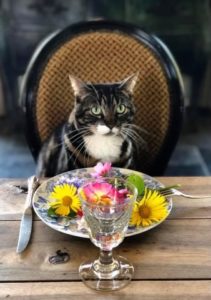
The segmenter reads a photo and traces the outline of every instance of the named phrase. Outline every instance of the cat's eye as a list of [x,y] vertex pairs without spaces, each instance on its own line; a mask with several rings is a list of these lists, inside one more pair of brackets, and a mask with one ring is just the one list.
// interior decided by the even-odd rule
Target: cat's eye
[[126,106],[122,104],[119,104],[117,107],[117,113],[122,114],[126,112]]
[[99,106],[93,106],[91,109],[92,114],[96,115],[100,115],[101,113],[101,107]]

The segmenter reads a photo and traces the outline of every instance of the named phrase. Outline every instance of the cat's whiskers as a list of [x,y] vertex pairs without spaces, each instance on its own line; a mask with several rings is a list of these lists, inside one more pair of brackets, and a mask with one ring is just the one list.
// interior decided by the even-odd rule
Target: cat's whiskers
[[83,130],[85,131],[82,131],[72,136],[68,134],[66,135],[70,140],[71,141],[75,142],[76,140],[74,139],[78,138],[77,139],[81,137],[82,136],[87,133],[87,130]]
[[140,141],[144,141],[143,137],[134,130],[130,128],[128,128],[128,131],[136,138],[142,140]]
[[[86,160],[85,162],[85,166],[89,166],[90,156],[85,150],[84,152],[84,156]],[[85,142],[84,140],[84,145],[86,150],[87,146],[89,146],[91,143],[89,141]],[[87,136],[90,134],[85,135]]]
[[72,143],[75,143],[79,141],[80,141],[81,137],[82,136],[79,136],[73,140],[69,139],[69,140],[73,146],[74,147],[76,146]]
[[[90,160],[90,156],[88,154],[87,156],[86,165],[88,166]],[[87,140],[86,143],[86,148],[88,148],[91,144],[89,140]]]
[[72,144],[72,142],[77,142],[81,137],[82,136],[86,134],[87,133],[87,129],[83,129],[85,130],[82,130],[76,134],[72,136],[69,135],[72,133],[69,133],[65,135],[69,140]]
[[[80,130],[80,128],[76,130],[71,131],[67,133],[66,134],[66,135],[69,139],[70,137],[73,138],[76,136],[86,132],[89,128],[90,127],[84,127],[82,128]],[[71,137],[71,135],[74,131],[78,132]]]
[[131,138],[131,139],[134,143],[138,142],[136,140],[138,139],[141,143],[146,144],[146,141],[135,131],[130,128],[127,128],[123,127],[121,131],[127,136]]
[[140,140],[140,136],[137,134],[133,134],[135,133],[128,128],[122,128],[122,130],[121,131],[127,136],[131,137],[135,143],[137,137],[138,140],[139,138]]
[[136,142],[135,138],[128,133],[128,131],[127,133],[125,129],[125,132],[123,129],[122,131],[123,136],[126,140],[126,138],[130,138],[132,142],[136,143],[134,142]]
[[[82,130],[73,136],[74,138],[76,135],[80,135],[86,132],[87,129],[85,129],[81,128],[83,129],[74,130],[69,133],[64,134],[67,136],[65,137],[71,138],[69,136],[69,134],[70,136],[73,131],[77,131]],[[54,150],[64,144],[62,143],[64,142],[62,139],[61,143],[59,143],[52,147],[51,149]]]
[[137,130],[130,127],[131,124],[126,124],[127,126],[126,128],[124,123],[124,126],[122,128],[129,131],[129,132],[133,133],[133,136],[134,134],[137,138],[140,137],[142,138],[140,134],[136,131]]
[[[77,147],[74,146],[72,142],[74,142],[74,143],[81,139],[81,137],[79,137],[73,141],[70,140],[70,141],[74,148],[75,149],[74,152],[78,152],[80,146],[83,142],[85,144],[84,138],[81,143],[80,142],[78,146],[77,144]],[[88,134],[84,134],[83,137],[88,136]],[[71,159],[73,155],[71,155],[70,157]]]
[[137,143],[136,140],[136,139],[141,143],[139,144],[146,145],[147,145],[147,143],[142,136],[138,135],[137,135],[131,131],[130,133],[134,138],[134,142]]
[[139,130],[142,131],[142,132],[151,137],[154,138],[156,137],[156,133],[150,132],[135,124],[124,124],[128,126],[136,127],[138,131]]
[[87,127],[82,130],[84,131],[81,131],[76,134],[72,136],[67,135],[67,136],[71,142],[75,142],[81,138],[82,137],[89,134],[90,133],[89,128],[90,127]]
[[[78,146],[75,150],[74,152],[76,152],[74,163],[75,165],[77,158],[78,160],[78,158],[80,154],[84,155],[84,153],[82,153],[83,147],[85,148],[85,144],[84,139]],[[84,160],[84,157],[83,158]]]
[[[81,152],[81,150],[82,150],[85,143],[83,139],[82,142],[78,144],[76,148],[74,148],[74,151],[73,149],[72,153],[68,159],[68,161],[74,156],[75,156],[74,165],[78,157]],[[88,135],[89,131],[88,133],[88,129],[83,135],[83,137]],[[75,139],[74,142],[75,142],[81,138],[82,137],[77,137],[76,141]],[[87,135],[86,133],[87,131]]]
[[149,134],[149,132],[145,129],[135,124],[127,123],[123,124],[130,127],[135,127],[135,131],[136,130],[146,133],[144,134]]
[[71,154],[68,158],[68,163],[73,157],[74,155],[75,157],[74,163],[75,163],[78,155],[77,156],[78,152],[78,151],[81,145],[83,145],[83,141],[75,148],[74,149]]
[[75,156],[74,163],[73,161],[74,165],[75,165],[78,158],[81,153],[82,155],[82,150],[84,146],[84,141],[82,141],[77,147],[73,153]]

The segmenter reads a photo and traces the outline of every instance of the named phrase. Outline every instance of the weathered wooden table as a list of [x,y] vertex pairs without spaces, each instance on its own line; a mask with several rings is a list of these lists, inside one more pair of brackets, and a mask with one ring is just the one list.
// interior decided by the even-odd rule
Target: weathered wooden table
[[[171,214],[167,220],[159,226],[143,234],[127,238],[114,252],[126,257],[134,264],[135,270],[134,278],[130,285],[124,289],[111,293],[96,292],[85,287],[78,277],[78,268],[81,262],[88,258],[95,258],[99,250],[87,239],[72,237],[55,231],[44,224],[38,218],[34,218],[32,238],[28,248],[21,254],[16,254],[16,248],[22,211],[26,195],[14,186],[27,183],[23,180],[1,180],[0,182],[0,299],[31,299],[35,300],[62,299],[80,300],[95,299],[137,299],[146,300],[153,299],[160,300],[173,299],[177,300],[194,299],[211,299],[211,199],[199,199],[195,200],[178,197],[173,198],[174,206]],[[166,185],[181,183],[183,192],[198,194],[211,194],[211,177],[167,178],[163,177],[158,179]],[[66,264],[49,264],[49,257],[55,255],[58,250],[69,253],[70,259]]]

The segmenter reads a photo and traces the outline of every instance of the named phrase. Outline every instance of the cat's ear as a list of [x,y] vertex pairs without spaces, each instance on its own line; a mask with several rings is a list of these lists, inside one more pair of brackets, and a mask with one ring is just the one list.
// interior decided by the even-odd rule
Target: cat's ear
[[89,88],[83,81],[76,77],[72,75],[69,75],[69,79],[75,96],[78,97],[82,97],[86,94],[87,94]]
[[128,77],[122,81],[120,83],[120,89],[123,89],[132,94],[135,86],[138,79],[138,73],[136,73]]

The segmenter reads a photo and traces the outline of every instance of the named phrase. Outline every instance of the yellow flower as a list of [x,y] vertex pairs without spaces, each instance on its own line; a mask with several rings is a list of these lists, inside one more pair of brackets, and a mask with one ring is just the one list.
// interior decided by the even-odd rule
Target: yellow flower
[[74,212],[76,213],[80,210],[81,206],[79,198],[77,194],[77,189],[74,185],[64,184],[63,185],[59,185],[55,186],[53,191],[48,198],[52,199],[57,200],[49,203],[49,204],[54,210],[55,208],[55,214],[59,215],[60,216],[65,216],[69,215],[70,212]]
[[145,189],[145,193],[142,199],[140,200],[135,202],[131,216],[130,225],[135,226],[141,226],[145,227],[150,225],[154,222],[158,222],[165,218],[168,215],[167,202],[164,196],[162,196],[159,192],[150,190],[146,188]]

